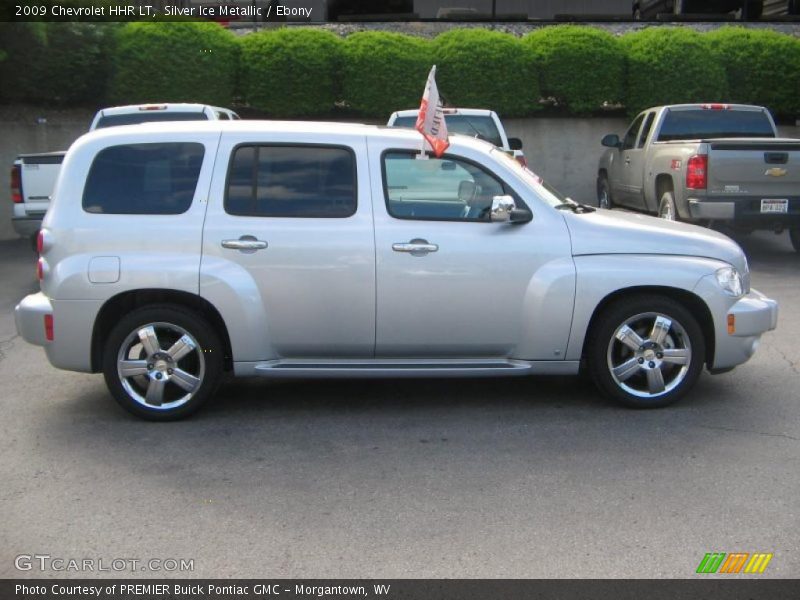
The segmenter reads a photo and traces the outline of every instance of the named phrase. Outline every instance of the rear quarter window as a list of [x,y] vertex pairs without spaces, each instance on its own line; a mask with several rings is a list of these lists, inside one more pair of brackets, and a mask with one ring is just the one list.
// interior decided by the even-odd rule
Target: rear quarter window
[[98,214],[154,214],[158,215],[179,214],[187,211],[193,200],[204,155],[204,146],[199,143],[152,143],[119,145],[106,148],[97,154],[90,168],[83,194],[82,205],[86,212]]

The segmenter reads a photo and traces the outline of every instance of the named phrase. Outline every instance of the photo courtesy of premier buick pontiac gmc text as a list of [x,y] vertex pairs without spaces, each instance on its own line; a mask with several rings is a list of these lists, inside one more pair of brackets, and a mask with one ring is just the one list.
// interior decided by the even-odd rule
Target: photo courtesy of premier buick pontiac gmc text
[[740,247],[723,234],[685,223],[588,207],[563,197],[503,150],[477,139],[454,134],[443,157],[420,156],[421,135],[406,129],[334,123],[212,121],[147,124],[101,129],[82,136],[67,152],[38,240],[41,292],[25,297],[16,308],[17,331],[29,342],[42,346],[55,368],[103,373],[113,397],[127,410],[146,419],[167,420],[189,415],[212,396],[227,374],[273,378],[521,376],[589,372],[601,392],[631,407],[661,407],[676,401],[693,387],[705,366],[712,374],[729,370],[751,358],[763,333],[777,327],[777,303],[750,288],[749,266]]

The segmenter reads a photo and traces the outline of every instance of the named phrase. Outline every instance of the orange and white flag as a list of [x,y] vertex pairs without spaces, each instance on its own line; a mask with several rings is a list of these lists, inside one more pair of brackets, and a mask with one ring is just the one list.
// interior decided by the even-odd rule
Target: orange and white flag
[[429,74],[421,103],[415,128],[419,131],[428,143],[436,157],[440,157],[449,146],[447,126],[444,118],[443,105],[439,95],[435,79],[436,67],[434,64]]

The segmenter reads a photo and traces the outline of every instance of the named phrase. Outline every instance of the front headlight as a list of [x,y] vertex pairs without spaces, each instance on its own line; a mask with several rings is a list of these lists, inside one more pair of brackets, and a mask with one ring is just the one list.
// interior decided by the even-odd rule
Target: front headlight
[[734,267],[730,266],[721,268],[716,271],[716,280],[724,292],[729,295],[735,297],[740,297],[743,293],[743,282],[740,274]]

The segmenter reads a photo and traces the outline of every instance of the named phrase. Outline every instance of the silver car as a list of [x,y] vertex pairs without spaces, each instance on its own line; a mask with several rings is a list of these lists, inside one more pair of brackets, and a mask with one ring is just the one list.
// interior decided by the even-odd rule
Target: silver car
[[69,151],[39,238],[41,292],[25,297],[16,308],[17,331],[28,341],[42,346],[54,367],[103,374],[113,396],[126,409],[145,419],[164,420],[185,417],[212,396],[226,373],[272,378],[453,377],[575,374],[586,368],[603,393],[633,407],[664,407],[690,391],[704,367],[715,374],[745,362],[756,350],[761,334],[776,327],[778,304],[750,288],[748,266],[742,250],[727,237],[695,226],[589,208],[562,197],[507,154],[484,141],[455,135],[442,158],[420,154],[421,136],[413,131],[350,124],[242,121],[143,125],[105,129],[82,136]]

